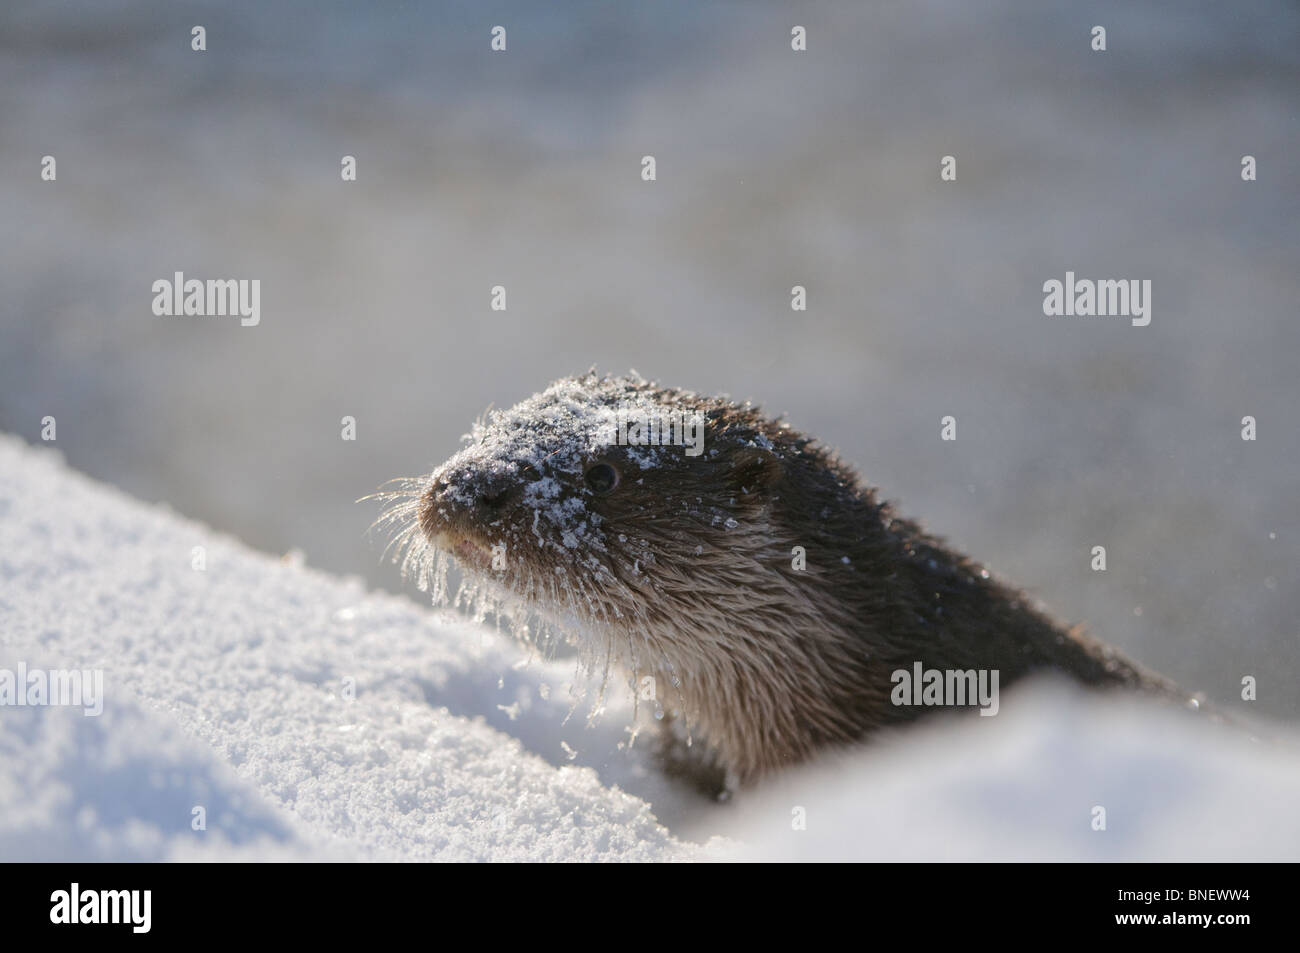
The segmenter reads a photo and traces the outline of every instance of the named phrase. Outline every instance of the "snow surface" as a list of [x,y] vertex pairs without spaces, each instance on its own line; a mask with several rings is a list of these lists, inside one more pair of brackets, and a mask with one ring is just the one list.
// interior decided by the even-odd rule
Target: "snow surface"
[[[668,860],[691,853],[654,818],[645,801],[602,784],[593,768],[571,764],[565,748],[614,752],[613,777],[655,783],[635,753],[617,752],[627,718],[610,712],[594,730],[584,728],[586,707],[576,709],[562,686],[573,678],[572,664],[536,662],[519,671],[520,649],[496,633],[441,619],[400,597],[368,594],[362,586],[250,551],[238,543],[160,509],[143,505],[65,468],[58,457],[6,436],[0,439],[0,613],[3,623],[0,667],[103,668],[107,702],[100,718],[61,708],[0,708],[0,860],[302,857],[431,860]],[[207,830],[190,830],[193,807],[206,807]],[[190,568],[194,546],[206,547],[206,571]],[[355,701],[343,698],[347,678],[355,679]]]
[[[999,717],[946,721],[828,762],[717,806],[672,786],[656,772],[642,744],[627,746],[630,709],[616,697],[589,727],[590,698],[574,703],[572,662],[527,659],[519,646],[493,631],[301,566],[301,558],[276,559],[67,469],[58,454],[0,434],[0,668],[103,669],[106,702],[99,718],[68,707],[0,707],[0,861],[218,859],[572,860],[815,859],[1295,859],[1300,856],[1300,757],[1291,742],[1262,740],[1182,711],[1084,695],[1051,683],[1004,698]],[[1107,831],[1090,828],[1095,805],[1107,808]],[[206,811],[206,830],[190,828],[195,806]],[[206,570],[190,567],[196,545],[205,548]],[[807,817],[807,830],[791,829],[796,807]]]
[[[1300,858],[1300,749],[1270,728],[1253,737],[1242,728],[1210,723],[1204,715],[1122,698],[1105,698],[1047,679],[1003,699],[1002,715],[927,726],[861,754],[823,765],[777,783],[738,812],[733,832],[744,839],[743,857],[750,859],[878,861],[1294,861]],[[1105,809],[1105,830],[1093,829],[1094,808]],[[794,808],[801,807],[807,829],[793,830]]]

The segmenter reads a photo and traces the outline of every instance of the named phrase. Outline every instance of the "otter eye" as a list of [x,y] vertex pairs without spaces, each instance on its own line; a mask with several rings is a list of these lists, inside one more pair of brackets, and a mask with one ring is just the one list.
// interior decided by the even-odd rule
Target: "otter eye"
[[612,491],[619,484],[619,474],[615,467],[607,463],[595,463],[585,471],[585,481],[592,491],[598,494],[606,494]]

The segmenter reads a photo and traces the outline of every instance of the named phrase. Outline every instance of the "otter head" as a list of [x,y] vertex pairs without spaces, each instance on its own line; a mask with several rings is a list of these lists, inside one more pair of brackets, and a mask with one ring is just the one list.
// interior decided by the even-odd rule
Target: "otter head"
[[553,621],[559,616],[623,630],[632,655],[643,649],[655,660],[674,655],[666,641],[684,641],[683,650],[695,652],[711,612],[761,612],[772,574],[756,561],[781,543],[765,515],[777,496],[784,466],[780,442],[784,429],[749,409],[682,391],[659,388],[639,378],[589,376],[562,380],[509,410],[493,412],[477,424],[460,451],[431,473],[418,502],[418,529],[433,547],[450,554],[465,568],[492,581]]
[[[829,513],[846,514],[844,498],[858,499],[854,477],[807,439],[749,406],[657,386],[641,379],[590,375],[561,381],[509,410],[492,412],[477,424],[461,450],[400,497],[407,543],[417,531],[415,567],[429,570],[429,552],[450,554],[475,580],[486,579],[507,604],[521,604],[586,645],[591,657],[608,656],[634,676],[656,677],[656,704],[683,711],[742,774],[758,765],[754,728],[744,728],[747,719],[764,720],[762,751],[806,748],[809,727],[843,719],[843,706],[807,711],[826,692],[800,687],[804,681],[840,682],[853,691],[856,675],[843,639],[831,635],[851,624],[854,607],[822,588],[857,570],[816,533],[846,534]],[[822,554],[824,568],[806,572],[792,566],[792,551],[801,545]],[[813,699],[798,711],[794,699]]]
[[552,575],[563,585],[605,571],[609,554],[604,528],[608,513],[607,498],[622,487],[624,466],[614,451],[617,406],[612,390],[598,395],[575,380],[565,380],[509,410],[490,412],[464,439],[467,446],[431,473],[418,505],[419,529],[431,544],[452,554],[465,569],[486,574],[522,595],[536,589],[540,598],[549,590]]

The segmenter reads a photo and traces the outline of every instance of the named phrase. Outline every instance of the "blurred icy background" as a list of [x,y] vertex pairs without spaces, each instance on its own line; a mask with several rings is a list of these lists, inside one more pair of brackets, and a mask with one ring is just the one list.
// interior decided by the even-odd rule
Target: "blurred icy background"
[[[309,563],[396,590],[400,581],[364,534],[375,510],[352,502],[390,477],[419,473],[445,458],[487,404],[510,405],[567,372],[635,368],[666,383],[753,399],[835,446],[909,513],[1091,630],[1192,687],[1232,700],[1243,673],[1260,677],[1261,710],[1299,715],[1300,448],[1296,437],[1300,221],[1300,11],[1294,3],[581,3],[44,3],[9,0],[0,12],[0,425],[36,442],[42,415],[58,418],[58,444],[74,467],[275,552],[301,547]],[[1081,276],[1153,279],[1153,323],[1044,318],[1041,283],[1071,269]],[[261,278],[263,323],[153,317],[150,284],[179,270],[191,277]],[[959,416],[959,442],[939,442],[939,417]],[[490,54],[488,30],[505,24],[510,51]],[[339,181],[341,155],[358,156],[359,182]],[[810,52],[790,52],[789,28],[807,26]],[[810,310],[790,312],[791,285],[808,286]],[[1089,51],[1092,24],[1108,27],[1109,52]],[[957,156],[958,182],[938,181],[939,158]],[[1089,571],[1091,546],[1108,547],[1109,572]],[[508,286],[509,311],[488,310],[493,284]],[[1238,439],[1243,414],[1259,418],[1258,443]],[[58,183],[39,181],[43,154],[58,158]],[[208,52],[189,51],[191,25],[207,27]],[[657,156],[659,181],[640,181],[639,158]],[[1238,163],[1257,155],[1260,181],[1242,183]],[[359,419],[359,441],[339,440],[341,416]]]

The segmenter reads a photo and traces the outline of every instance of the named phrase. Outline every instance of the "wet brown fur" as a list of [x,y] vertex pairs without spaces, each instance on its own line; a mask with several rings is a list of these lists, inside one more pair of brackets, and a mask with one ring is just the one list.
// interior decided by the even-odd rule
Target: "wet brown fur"
[[[621,469],[622,483],[605,497],[583,486],[577,467],[552,475],[599,527],[576,556],[537,531],[537,518],[520,500],[523,484],[562,454],[540,439],[535,457],[495,468],[489,480],[477,465],[450,461],[425,483],[418,503],[418,526],[434,546],[469,537],[484,546],[509,540],[516,566],[499,581],[538,609],[577,612],[597,635],[597,648],[637,677],[652,675],[668,714],[677,714],[707,747],[703,760],[723,766],[733,784],[746,784],[830,746],[854,743],[876,731],[934,710],[891,703],[892,673],[899,669],[998,670],[1002,689],[1035,670],[1057,670],[1089,685],[1137,688],[1171,696],[1177,689],[1102,643],[1057,622],[1033,606],[1031,600],[893,510],[834,453],[757,408],[626,378],[591,376],[575,379],[598,402],[648,396],[665,407],[699,410],[706,418],[706,454],[695,459],[667,447],[644,469],[629,448],[613,446],[597,456]],[[792,569],[793,547],[805,548],[806,570]]]

